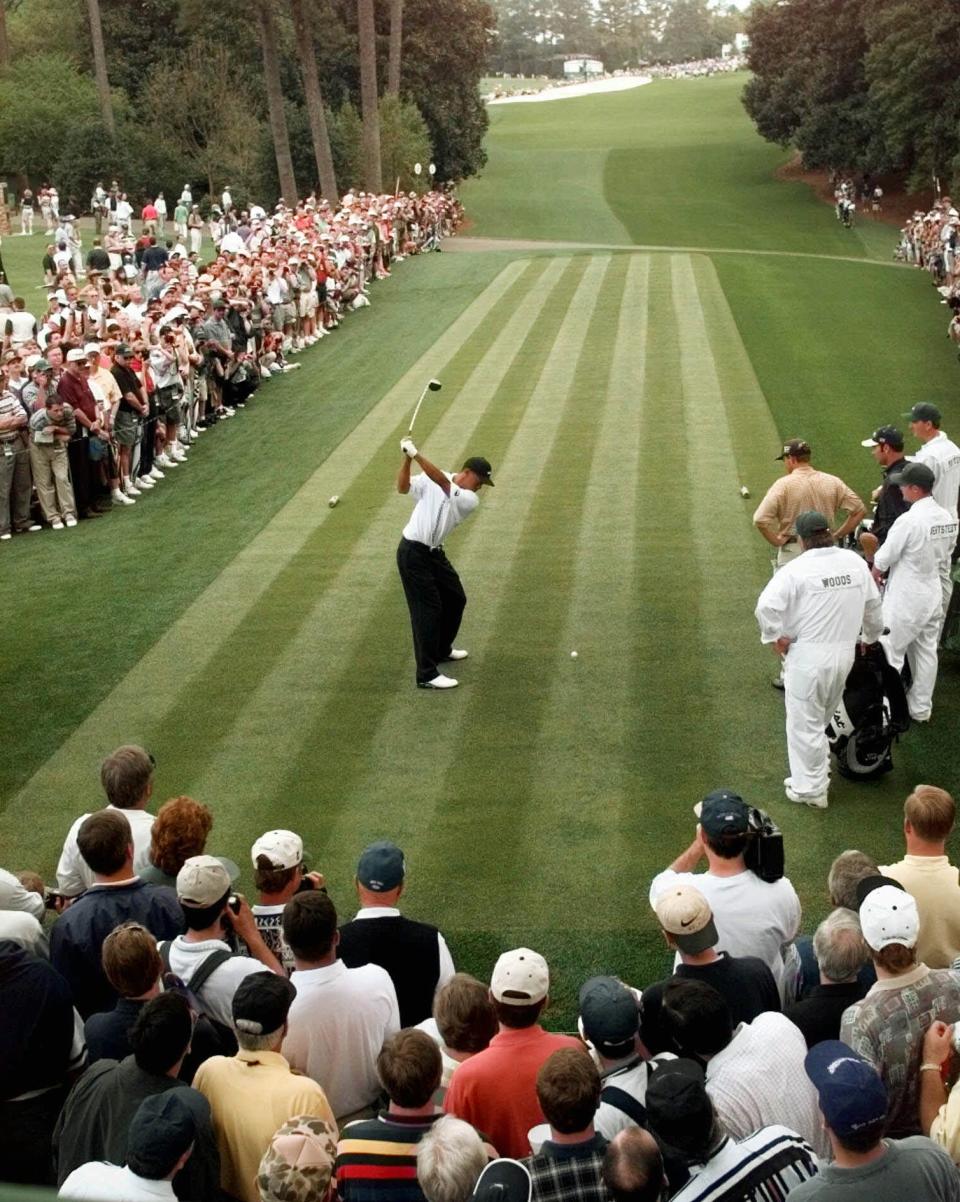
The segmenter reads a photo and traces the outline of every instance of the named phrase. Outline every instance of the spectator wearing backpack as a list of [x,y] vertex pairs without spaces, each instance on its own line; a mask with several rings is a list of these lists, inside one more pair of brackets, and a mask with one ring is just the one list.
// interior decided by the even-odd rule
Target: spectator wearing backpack
[[[229,873],[220,860],[212,856],[204,855],[189,858],[177,874],[177,892],[187,932],[159,948],[164,965],[188,987],[207,1016],[225,1026],[233,1026],[233,996],[244,979],[265,969],[282,974],[282,966],[263,940],[246,898],[232,894]],[[224,939],[231,931],[246,945],[249,955],[236,955]]]
[[[596,1131],[609,1141],[620,1131],[632,1127],[646,1127],[645,1094],[652,1070],[657,1064],[643,1059],[639,1034],[639,1012],[637,996],[621,982],[611,977],[594,977],[585,982],[580,991],[579,1004],[579,1029],[593,1054],[599,1070],[601,1082],[600,1102],[594,1121]],[[669,1052],[658,1059],[666,1060],[674,1058]]]

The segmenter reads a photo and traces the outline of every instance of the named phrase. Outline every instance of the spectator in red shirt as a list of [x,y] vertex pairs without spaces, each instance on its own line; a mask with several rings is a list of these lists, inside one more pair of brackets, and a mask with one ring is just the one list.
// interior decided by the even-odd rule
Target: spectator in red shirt
[[58,394],[65,403],[71,406],[77,423],[76,433],[68,445],[69,466],[79,517],[85,519],[100,517],[99,512],[94,508],[93,479],[89,454],[89,436],[103,437],[96,402],[87,380],[90,366],[84,351],[79,347],[68,351],[66,365],[57,387]]
[[487,1048],[464,1062],[454,1071],[443,1108],[482,1131],[502,1156],[517,1158],[530,1155],[529,1130],[545,1121],[536,1092],[537,1075],[542,1065],[558,1049],[584,1047],[576,1038],[546,1032],[538,1022],[549,998],[549,969],[543,957],[530,949],[520,948],[502,954],[493,970],[490,992],[498,1013],[499,1031]]

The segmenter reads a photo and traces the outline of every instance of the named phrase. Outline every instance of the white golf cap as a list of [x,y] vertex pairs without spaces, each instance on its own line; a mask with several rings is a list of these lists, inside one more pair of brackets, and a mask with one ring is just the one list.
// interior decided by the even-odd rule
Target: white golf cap
[[916,947],[919,931],[919,918],[916,901],[912,895],[892,885],[883,885],[870,891],[860,905],[859,915],[863,936],[871,950],[878,951],[891,944],[901,944],[909,948]]
[[85,351],[79,347],[70,350],[67,354],[67,362],[86,362],[87,355]]
[[295,832],[280,829],[267,832],[256,841],[251,850],[252,863],[256,868],[260,857],[266,858],[274,869],[292,869],[303,862],[303,841]]
[[99,342],[89,342],[83,346],[84,355],[88,357],[94,354],[99,354],[101,349]]
[[546,960],[539,954],[527,948],[519,948],[501,954],[492,972],[490,988],[495,1000],[503,1004],[522,1006],[534,1004],[546,998],[549,991],[549,972]]
[[230,874],[224,865],[218,858],[207,855],[199,855],[186,860],[178,873],[176,883],[177,896],[182,905],[202,909],[214,904],[229,891],[231,884]]

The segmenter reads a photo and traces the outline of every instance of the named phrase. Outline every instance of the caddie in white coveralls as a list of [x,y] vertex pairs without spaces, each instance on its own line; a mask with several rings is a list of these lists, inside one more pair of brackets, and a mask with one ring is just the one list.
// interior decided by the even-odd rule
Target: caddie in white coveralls
[[790,774],[784,781],[786,799],[819,808],[827,807],[829,776],[829,747],[825,730],[837,708],[860,641],[875,643],[883,630],[880,593],[866,563],[857,553],[835,545],[826,516],[812,509],[796,517],[795,528],[803,549],[802,554],[779,569],[762,591],[755,609],[763,643],[772,644],[785,659],[784,673],[787,745]]
[[933,498],[934,472],[926,463],[907,463],[889,480],[898,486],[911,507],[897,519],[874,559],[875,577],[887,573],[883,597],[883,621],[889,632],[880,638],[890,665],[900,671],[906,658],[913,678],[907,696],[909,713],[915,721],[929,721],[938,666],[937,646],[944,613],[944,597],[948,598],[952,551],[958,537],[958,520]]
[[[910,458],[929,467],[934,474],[933,499],[955,519],[958,517],[958,498],[960,494],[960,449],[941,429],[941,413],[937,407],[929,403],[922,402],[913,406],[909,414],[911,432],[922,444],[919,450]],[[950,604],[953,588],[953,581],[949,572],[943,583],[943,608],[940,625],[942,629]]]

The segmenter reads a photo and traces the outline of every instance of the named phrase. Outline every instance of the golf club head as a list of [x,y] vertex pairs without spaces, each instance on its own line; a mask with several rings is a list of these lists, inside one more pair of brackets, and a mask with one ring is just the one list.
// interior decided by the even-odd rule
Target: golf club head
[[428,384],[429,390],[434,391],[438,391],[443,387],[440,381],[436,379],[431,379]]

